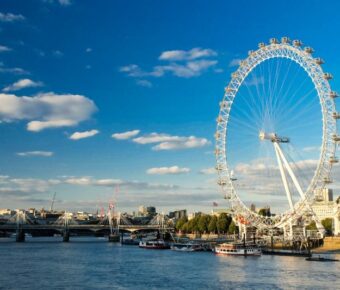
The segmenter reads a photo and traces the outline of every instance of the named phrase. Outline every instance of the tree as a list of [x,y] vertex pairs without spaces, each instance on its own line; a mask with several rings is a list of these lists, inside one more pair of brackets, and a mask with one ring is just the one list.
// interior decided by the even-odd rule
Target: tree
[[232,220],[232,218],[228,215],[225,213],[223,213],[219,215],[217,222],[217,229],[219,233],[226,233],[228,230],[230,224]]
[[228,233],[231,234],[238,233],[239,231],[239,229],[234,222],[235,221],[231,221],[231,222],[228,229]]
[[184,225],[187,221],[187,217],[183,217],[178,220],[177,221],[175,227],[177,231],[182,230],[182,229]]
[[321,221],[321,222],[324,227],[326,231],[327,236],[328,235],[332,235],[333,229],[333,219],[331,218],[327,218]]
[[211,233],[216,233],[217,231],[217,218],[216,216],[212,216],[212,218],[210,220],[208,227],[208,232]]
[[306,226],[306,230],[317,230],[317,229],[315,221],[313,221],[308,225]]
[[208,231],[208,226],[210,222],[211,217],[208,215],[201,215],[199,218],[197,225],[198,225],[198,230],[200,233],[204,233]]
[[270,217],[271,215],[270,208],[263,208],[259,210],[258,214],[266,217]]

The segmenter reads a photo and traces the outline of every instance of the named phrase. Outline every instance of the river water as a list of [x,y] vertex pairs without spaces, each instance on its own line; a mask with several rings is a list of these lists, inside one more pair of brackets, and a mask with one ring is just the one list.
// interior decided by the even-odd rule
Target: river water
[[[135,246],[122,246],[118,244],[108,243],[106,239],[100,238],[79,238],[71,237],[71,242],[62,244],[61,238],[28,238],[25,243],[15,243],[13,239],[0,239],[0,289],[296,289],[340,289],[340,262],[307,262],[304,258],[294,257],[264,256],[260,257],[238,257],[216,256],[210,252],[185,253],[168,250],[151,250],[141,249]],[[340,258],[340,254],[331,256]]]

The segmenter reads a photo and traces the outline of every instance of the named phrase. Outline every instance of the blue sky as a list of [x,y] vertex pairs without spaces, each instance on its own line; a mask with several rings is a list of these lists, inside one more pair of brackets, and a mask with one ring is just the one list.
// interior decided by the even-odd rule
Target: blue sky
[[[232,61],[246,57],[248,50],[257,48],[258,42],[267,42],[272,37],[288,36],[292,39],[300,39],[314,48],[326,61],[324,68],[335,76],[332,87],[338,88],[340,42],[337,38],[340,27],[338,15],[340,4],[336,1],[283,1],[279,3],[272,1],[194,1],[109,1],[51,0],[11,1],[1,0],[0,8],[0,85],[4,107],[0,111],[1,125],[0,168],[1,182],[0,197],[1,207],[48,207],[54,191],[57,191],[57,207],[70,209],[83,208],[90,210],[107,204],[108,200],[114,198],[121,210],[134,210],[139,204],[154,205],[165,211],[172,209],[210,210],[213,200],[225,206],[215,182],[216,177],[211,170],[214,165],[214,134],[219,101],[235,67]],[[131,132],[114,138],[112,134]]]

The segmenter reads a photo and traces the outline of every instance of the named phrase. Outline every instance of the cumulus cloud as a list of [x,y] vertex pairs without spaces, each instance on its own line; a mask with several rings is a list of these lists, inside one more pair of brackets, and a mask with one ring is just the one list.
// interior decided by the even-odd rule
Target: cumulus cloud
[[133,142],[140,144],[148,144],[159,143],[151,148],[156,151],[163,150],[169,150],[186,149],[202,147],[211,143],[205,138],[198,138],[194,136],[185,137],[183,136],[174,136],[166,134],[152,133],[151,134],[139,137],[133,139]]
[[19,156],[26,157],[35,156],[50,157],[54,155],[54,153],[50,151],[29,151],[25,152],[18,152],[17,155]]
[[3,89],[4,92],[15,91],[20,90],[25,88],[34,87],[39,87],[43,85],[43,83],[41,82],[36,82],[29,79],[22,79],[8,86]]
[[217,54],[214,50],[210,49],[194,48],[192,49],[187,51],[183,50],[174,50],[166,51],[162,52],[160,56],[159,57],[160,60],[175,61],[187,60],[191,60],[204,57],[209,57],[216,56]]
[[12,22],[25,20],[25,18],[24,16],[20,14],[4,13],[0,12],[0,22]]
[[19,97],[13,94],[0,94],[0,121],[9,122],[20,120],[24,120],[29,121],[27,125],[27,130],[37,132],[49,128],[54,128],[74,126],[90,118],[97,109],[93,101],[84,96],[80,95],[65,94],[59,95],[52,92],[40,94],[32,97],[25,96]]
[[0,45],[0,54],[2,52],[6,52],[11,51],[11,48],[10,48],[6,46]]
[[99,133],[99,131],[94,129],[93,130],[81,132],[76,132],[72,134],[69,138],[69,139],[73,140],[77,140],[87,138],[94,136]]
[[173,166],[169,167],[156,167],[148,169],[146,172],[151,175],[165,175],[169,174],[174,175],[182,174],[190,172],[190,169],[188,168],[181,168],[177,166]]
[[[162,65],[157,65],[153,67],[150,71],[146,71],[141,68],[136,64],[132,64],[125,66],[120,67],[119,71],[126,74],[131,77],[141,78],[152,77],[161,77],[166,74],[170,74],[176,76],[176,77],[187,78],[199,76],[210,68],[215,66],[218,62],[209,58],[217,56],[217,53],[211,49],[194,48],[188,51],[182,50],[163,51],[159,57],[159,60],[163,61]],[[136,83],[140,85],[144,84],[151,85],[143,80],[143,83]],[[164,61],[169,62],[164,64]]]
[[210,167],[210,168],[201,169],[199,172],[202,174],[209,175],[216,174],[216,169],[214,167]]
[[128,131],[120,133],[116,133],[112,134],[112,138],[119,140],[126,140],[131,138],[139,134],[140,132],[140,130],[130,130],[132,131]]
[[236,59],[232,59],[229,64],[229,67],[233,67],[238,66],[240,65],[241,59],[235,58]]

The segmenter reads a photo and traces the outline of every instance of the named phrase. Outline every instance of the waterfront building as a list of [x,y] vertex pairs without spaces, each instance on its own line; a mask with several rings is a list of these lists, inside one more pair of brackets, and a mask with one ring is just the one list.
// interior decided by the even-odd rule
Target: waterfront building
[[312,205],[312,209],[319,219],[321,221],[327,218],[329,218],[333,220],[333,232],[336,236],[340,234],[340,204],[333,200],[333,190],[331,189],[325,188],[323,189],[318,189],[315,195],[316,195],[315,201],[314,201]]

